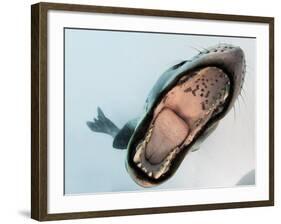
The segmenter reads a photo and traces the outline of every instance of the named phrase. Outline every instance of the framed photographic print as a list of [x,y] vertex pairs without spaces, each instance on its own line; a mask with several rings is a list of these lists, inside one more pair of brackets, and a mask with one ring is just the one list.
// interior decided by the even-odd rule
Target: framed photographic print
[[46,3],[32,4],[32,68],[32,207],[31,217],[40,221],[49,220],[160,213],[274,205],[274,18],[144,9]]

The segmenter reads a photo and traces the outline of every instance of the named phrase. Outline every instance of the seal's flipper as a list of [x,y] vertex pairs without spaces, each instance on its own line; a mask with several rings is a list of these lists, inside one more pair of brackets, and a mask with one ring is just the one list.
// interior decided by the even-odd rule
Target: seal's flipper
[[126,149],[129,141],[131,137],[134,132],[136,126],[138,122],[139,118],[136,118],[126,123],[124,126],[115,137],[113,143],[113,147],[119,149]]
[[102,110],[98,107],[97,110],[98,114],[97,118],[98,119],[94,118],[94,121],[88,121],[87,124],[90,129],[94,132],[98,132],[103,133],[110,135],[114,138],[117,134],[119,132],[119,128],[109,119],[105,116]]

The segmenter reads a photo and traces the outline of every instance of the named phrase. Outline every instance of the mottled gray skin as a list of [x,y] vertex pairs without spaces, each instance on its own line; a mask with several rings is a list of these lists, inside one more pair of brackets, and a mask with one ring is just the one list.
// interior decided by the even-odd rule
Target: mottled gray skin
[[[127,153],[126,166],[129,173],[136,183],[142,186],[147,187],[156,185],[162,183],[174,174],[186,153],[188,151],[194,151],[198,149],[203,141],[214,131],[218,124],[219,120],[223,118],[227,112],[231,109],[240,93],[243,85],[245,73],[245,60],[242,48],[227,44],[219,44],[219,45],[205,49],[189,60],[180,63],[172,67],[162,74],[151,90],[145,103],[144,110],[140,118],[133,119],[126,124],[122,129],[118,129],[114,123],[104,116],[103,112],[98,107],[98,119],[87,122],[88,127],[93,131],[109,134],[114,138],[113,147],[119,149],[127,149]],[[146,130],[149,117],[155,108],[161,96],[174,86],[182,76],[199,68],[209,67],[212,66],[222,69],[228,76],[231,81],[232,94],[227,107],[216,119],[206,125],[201,133],[190,145],[191,146],[186,148],[186,152],[182,155],[175,159],[175,164],[172,165],[170,173],[158,180],[154,180],[140,172],[132,160],[133,157],[136,152],[136,145],[144,135],[144,130]]]

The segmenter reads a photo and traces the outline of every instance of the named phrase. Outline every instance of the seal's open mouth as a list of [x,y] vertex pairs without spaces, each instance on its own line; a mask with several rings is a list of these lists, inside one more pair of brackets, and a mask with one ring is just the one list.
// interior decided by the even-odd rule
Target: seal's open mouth
[[190,72],[182,76],[173,87],[163,96],[161,100],[154,108],[152,118],[144,137],[137,145],[135,153],[133,157],[133,161],[141,172],[142,172],[150,178],[157,180],[169,170],[172,162],[182,150],[188,147],[193,141],[206,127],[208,121],[221,113],[227,106],[228,99],[230,96],[231,83],[228,75],[221,68],[209,66]]

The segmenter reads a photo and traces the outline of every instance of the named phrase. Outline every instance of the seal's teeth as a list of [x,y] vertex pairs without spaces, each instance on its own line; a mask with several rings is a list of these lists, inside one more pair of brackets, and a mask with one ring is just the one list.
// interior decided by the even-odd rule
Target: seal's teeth
[[140,157],[141,152],[139,151],[137,151],[133,159],[134,162],[136,163],[140,162],[141,158]]
[[139,163],[136,165],[140,168],[143,166],[141,165],[143,164]]
[[166,172],[168,170],[170,161],[171,161],[172,157],[170,155],[170,157],[165,160],[165,161],[161,166],[161,171]]
[[170,161],[174,159],[179,151],[181,150],[179,149],[181,148],[177,147],[175,148],[170,152],[169,159]]
[[157,179],[163,174],[159,171],[155,173],[153,173],[153,177],[156,179]]
[[148,175],[150,177],[152,177],[152,172],[149,172]]
[[146,173],[149,171],[144,167],[140,168]]
[[166,173],[169,168],[169,161],[165,161],[164,164],[162,164],[160,169],[157,173],[156,177],[157,179],[165,173]]
[[145,143],[148,143],[150,140],[152,134],[153,128],[153,126],[151,126],[151,127],[148,131],[145,138]]
[[141,156],[142,150],[145,146],[145,144],[144,143],[140,143],[137,148],[136,151],[135,155],[134,156],[133,160],[135,163],[139,163],[141,160]]
[[156,179],[159,179],[163,174],[167,172],[170,166],[169,164],[173,154],[170,154],[161,165],[160,169],[156,172],[153,173],[153,177]]
[[149,129],[149,130],[144,140],[141,141],[136,148],[136,152],[134,156],[133,161],[136,163],[141,162],[141,155],[143,150],[146,146],[146,145],[150,140],[152,134],[153,126]]

